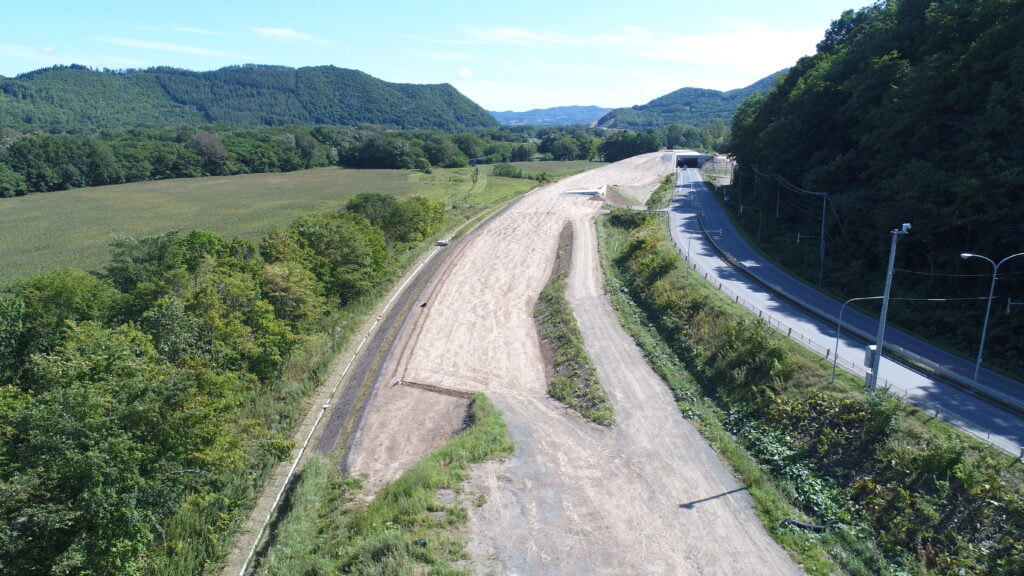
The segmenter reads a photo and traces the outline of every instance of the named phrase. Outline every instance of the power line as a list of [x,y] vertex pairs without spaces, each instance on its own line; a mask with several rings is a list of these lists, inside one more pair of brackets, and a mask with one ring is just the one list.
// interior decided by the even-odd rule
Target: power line
[[[944,277],[950,277],[957,278],[955,277],[968,278],[991,278],[992,274],[951,274],[935,273],[902,269],[896,269],[896,271],[905,273],[929,276]],[[1018,277],[1022,275],[1021,273],[1015,273],[1011,274],[1004,274],[999,276],[999,278],[1003,278]]]

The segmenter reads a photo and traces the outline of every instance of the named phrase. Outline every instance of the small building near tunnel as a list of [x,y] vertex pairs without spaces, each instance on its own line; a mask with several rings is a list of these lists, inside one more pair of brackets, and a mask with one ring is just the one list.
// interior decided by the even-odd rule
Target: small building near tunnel
[[678,168],[700,168],[706,162],[714,157],[713,155],[705,154],[691,150],[675,150],[676,166]]

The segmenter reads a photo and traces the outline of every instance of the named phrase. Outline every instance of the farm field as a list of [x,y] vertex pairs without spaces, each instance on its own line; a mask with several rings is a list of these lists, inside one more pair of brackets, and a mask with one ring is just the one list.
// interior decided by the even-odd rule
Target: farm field
[[145,236],[180,230],[205,229],[229,238],[237,236],[255,241],[273,226],[286,225],[310,211],[340,209],[350,197],[367,192],[389,193],[399,197],[420,195],[456,206],[485,204],[508,199],[535,186],[530,180],[489,177],[490,166],[483,166],[475,179],[473,168],[437,169],[431,174],[402,170],[359,170],[324,168],[297,172],[166,180],[36,194],[0,201],[0,286],[18,278],[67,266],[94,271],[106,263],[110,243],[116,235]]

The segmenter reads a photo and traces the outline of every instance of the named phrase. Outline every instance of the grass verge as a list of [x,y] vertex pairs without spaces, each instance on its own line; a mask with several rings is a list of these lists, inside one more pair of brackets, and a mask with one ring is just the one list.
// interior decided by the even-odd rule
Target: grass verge
[[500,415],[486,396],[477,393],[471,405],[468,427],[438,450],[420,461],[397,480],[385,488],[368,504],[357,503],[354,498],[359,488],[357,480],[342,477],[333,463],[321,457],[311,459],[304,468],[292,499],[293,507],[276,534],[275,539],[257,571],[260,575],[326,574],[405,575],[421,574],[442,575],[468,574],[458,563],[468,558],[461,536],[468,517],[462,498],[438,498],[439,490],[451,490],[458,496],[470,465],[512,453],[514,448],[507,436],[507,429]]
[[665,177],[663,180],[653,192],[646,202],[646,207],[650,210],[656,210],[668,208],[675,189],[676,174],[672,173]]
[[614,424],[614,412],[606,393],[597,378],[596,371],[585,350],[582,337],[570,304],[565,296],[568,272],[571,264],[572,237],[572,223],[567,223],[560,234],[555,265],[549,282],[540,295],[534,309],[534,314],[546,358],[550,363],[548,394],[599,425],[609,426]]

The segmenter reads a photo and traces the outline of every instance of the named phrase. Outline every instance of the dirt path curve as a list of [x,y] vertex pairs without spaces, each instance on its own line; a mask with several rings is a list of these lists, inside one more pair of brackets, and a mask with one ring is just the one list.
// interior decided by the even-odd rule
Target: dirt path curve
[[[666,387],[647,366],[641,353],[621,328],[603,295],[592,221],[600,203],[572,191],[609,185],[651,186],[674,168],[672,154],[654,153],[600,168],[539,189],[472,236],[433,294],[432,301],[393,357],[391,380],[409,380],[437,386],[486,391],[502,412],[517,448],[514,457],[477,467],[469,489],[484,493],[487,504],[471,510],[469,547],[479,574],[797,574],[801,573],[762,528],[747,497],[704,441],[680,415]],[[567,219],[573,222],[575,243],[569,293],[591,357],[614,405],[618,424],[610,430],[586,423],[546,396],[543,366],[531,309],[551,270],[559,231]],[[391,480],[418,455],[402,448],[434,414],[429,392],[390,385],[376,390],[348,468],[377,482]]]

